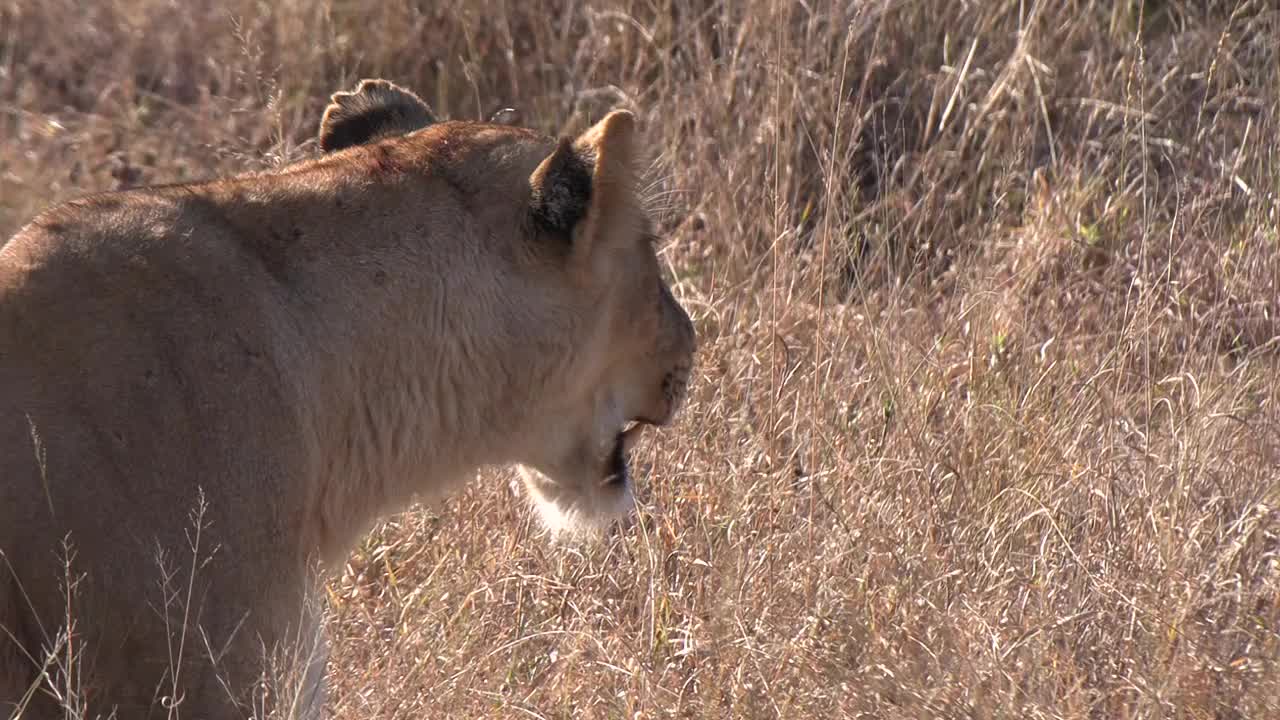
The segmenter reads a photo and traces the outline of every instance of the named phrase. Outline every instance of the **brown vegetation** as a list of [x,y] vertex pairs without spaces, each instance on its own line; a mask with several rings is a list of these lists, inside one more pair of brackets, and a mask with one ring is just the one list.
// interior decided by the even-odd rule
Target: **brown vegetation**
[[16,0],[0,4],[0,234],[6,236],[48,202],[96,190],[267,167],[316,153],[312,138],[329,93],[377,75],[417,90],[444,117],[479,118],[507,105],[545,132],[579,129],[615,105],[635,109],[652,147],[654,200],[664,222],[664,258],[701,335],[697,378],[680,424],[642,442],[641,514],[602,549],[554,548],[498,471],[440,506],[399,515],[374,531],[330,587],[334,706],[340,717],[881,717],[1233,718],[1280,715],[1280,9],[1267,0],[1209,3],[1169,1],[818,2],[417,3]]

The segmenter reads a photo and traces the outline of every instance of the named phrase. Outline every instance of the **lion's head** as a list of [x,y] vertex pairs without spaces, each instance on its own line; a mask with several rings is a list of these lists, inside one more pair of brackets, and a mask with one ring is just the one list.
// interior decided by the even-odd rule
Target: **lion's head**
[[[328,153],[394,136],[443,134],[431,140],[433,151],[454,165],[458,184],[476,187],[464,169],[469,166],[508,174],[476,199],[489,228],[514,228],[500,273],[522,288],[504,309],[507,332],[523,337],[524,349],[502,362],[533,389],[515,393],[532,405],[517,426],[505,459],[518,463],[527,490],[548,527],[558,532],[600,528],[631,508],[632,482],[628,452],[644,426],[669,424],[683,400],[689,380],[696,341],[692,323],[661,274],[654,228],[636,189],[637,136],[633,114],[615,110],[575,138],[552,139],[509,125],[516,112],[502,110],[488,123],[440,123],[419,97],[386,81],[365,81],[353,92],[335,94],[321,124],[319,144]],[[520,348],[520,337],[506,345]]]

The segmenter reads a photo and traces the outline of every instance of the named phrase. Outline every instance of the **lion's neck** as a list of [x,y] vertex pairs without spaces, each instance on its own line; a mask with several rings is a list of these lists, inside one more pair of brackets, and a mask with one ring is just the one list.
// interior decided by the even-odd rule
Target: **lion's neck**
[[[317,195],[299,192],[260,203],[245,201],[253,193],[235,192],[244,233],[255,233],[264,268],[289,289],[286,302],[305,346],[295,364],[305,365],[305,397],[311,464],[304,523],[314,526],[303,549],[337,561],[373,522],[408,505],[415,497],[442,494],[486,465],[509,463],[511,445],[536,412],[532,401],[542,393],[535,380],[551,374],[537,363],[556,363],[555,353],[533,353],[520,346],[529,331],[520,322],[522,310],[501,306],[519,279],[503,275],[485,233],[462,226],[442,227],[440,218],[468,217],[467,208],[450,206],[449,187],[379,186],[376,198],[355,185]],[[432,215],[417,219],[405,217],[404,208],[432,207]],[[334,227],[361,227],[358,237],[335,237]],[[253,215],[284,206],[290,212]]]
[[406,508],[412,501],[442,495],[469,479],[484,465],[508,463],[507,449],[527,419],[519,415],[533,389],[517,381],[525,374],[514,364],[532,362],[522,348],[502,345],[509,333],[493,332],[495,308],[487,308],[477,298],[496,297],[490,288],[476,287],[459,268],[442,265],[431,274],[438,286],[427,305],[411,313],[379,301],[381,288],[354,288],[320,304],[314,356],[318,358],[315,422],[318,481],[314,489],[313,517],[317,520],[316,541],[328,559],[344,557],[351,544],[378,519]]

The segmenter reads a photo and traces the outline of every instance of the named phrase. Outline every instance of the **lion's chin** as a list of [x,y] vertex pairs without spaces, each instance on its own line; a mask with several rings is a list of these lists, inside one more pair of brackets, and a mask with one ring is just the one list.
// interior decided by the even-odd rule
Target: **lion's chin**
[[587,539],[600,538],[613,523],[627,516],[634,506],[629,449],[638,433],[638,426],[618,433],[604,464],[603,476],[583,478],[553,478],[533,468],[521,465],[519,471],[530,498],[537,509],[542,524],[555,539]]

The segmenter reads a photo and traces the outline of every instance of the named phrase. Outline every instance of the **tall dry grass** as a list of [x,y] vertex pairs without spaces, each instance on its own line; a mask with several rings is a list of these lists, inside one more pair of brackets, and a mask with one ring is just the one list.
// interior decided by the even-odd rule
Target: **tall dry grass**
[[701,335],[698,376],[682,423],[643,444],[642,513],[602,550],[552,548],[500,472],[442,505],[393,517],[368,537],[330,588],[334,706],[340,717],[496,717],[1259,718],[1280,715],[1280,139],[1280,9],[1270,0],[1206,3],[1185,0],[791,3],[778,0],[580,3],[165,2],[161,0],[9,0],[0,6],[0,228],[7,235],[45,203],[88,191],[270,166],[315,153],[311,139],[328,93],[378,75],[415,88],[446,116],[474,118],[509,104],[547,133],[578,128],[615,105],[637,110],[650,144],[668,270]]

